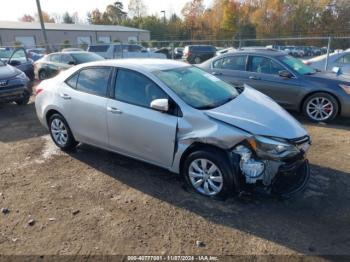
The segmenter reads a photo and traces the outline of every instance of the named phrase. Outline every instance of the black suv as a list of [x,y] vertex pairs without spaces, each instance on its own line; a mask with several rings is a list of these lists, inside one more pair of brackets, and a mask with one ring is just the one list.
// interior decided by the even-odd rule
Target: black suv
[[192,64],[198,64],[211,58],[215,56],[216,52],[216,48],[214,46],[210,45],[189,45],[184,48],[183,53],[182,60]]

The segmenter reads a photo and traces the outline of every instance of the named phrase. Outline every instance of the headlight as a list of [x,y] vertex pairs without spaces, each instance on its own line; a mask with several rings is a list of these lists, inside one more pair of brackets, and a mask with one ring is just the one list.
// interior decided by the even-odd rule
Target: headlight
[[339,84],[340,87],[349,95],[350,95],[350,86],[348,85],[343,84]]
[[292,145],[281,139],[276,139],[278,138],[273,139],[261,136],[255,136],[255,139],[249,139],[248,141],[253,148],[256,152],[257,155],[263,159],[272,159],[290,157],[297,155],[300,151],[296,146]]

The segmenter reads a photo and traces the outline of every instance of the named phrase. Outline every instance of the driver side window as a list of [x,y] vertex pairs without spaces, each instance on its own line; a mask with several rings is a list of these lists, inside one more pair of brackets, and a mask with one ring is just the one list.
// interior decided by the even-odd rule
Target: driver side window
[[119,69],[117,75],[115,87],[115,92],[114,96],[117,100],[139,106],[150,108],[151,101],[157,99],[168,98],[167,94],[158,86],[152,81],[145,76],[139,73],[135,72],[131,70]]

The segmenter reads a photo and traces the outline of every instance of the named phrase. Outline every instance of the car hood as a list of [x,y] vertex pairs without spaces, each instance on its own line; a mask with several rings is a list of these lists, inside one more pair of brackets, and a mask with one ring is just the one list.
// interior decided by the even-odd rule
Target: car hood
[[321,71],[323,72],[318,72],[312,75],[306,75],[304,76],[312,80],[318,80],[322,81],[326,79],[326,80],[330,80],[346,82],[350,82],[350,75],[346,74],[337,74],[332,72],[326,71]]
[[11,78],[19,74],[21,72],[18,69],[12,66],[8,65],[0,65],[0,79],[6,79]]
[[206,110],[205,113],[209,116],[215,119],[226,123],[245,130],[255,135],[259,135],[283,138],[288,139],[298,138],[307,135],[307,132],[299,122],[286,111],[270,98],[263,94],[246,85],[245,86],[244,91],[237,97],[228,103],[214,109]]

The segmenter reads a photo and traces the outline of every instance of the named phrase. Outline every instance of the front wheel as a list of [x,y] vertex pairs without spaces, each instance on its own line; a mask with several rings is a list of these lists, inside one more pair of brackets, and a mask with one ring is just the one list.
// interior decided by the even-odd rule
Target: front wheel
[[230,167],[228,161],[224,155],[219,153],[217,154],[207,151],[197,151],[190,154],[187,158],[184,164],[183,173],[185,177],[186,181],[190,188],[200,194],[204,195],[208,197],[216,197],[223,198],[227,197],[229,193],[233,191],[233,174]]
[[29,103],[30,98],[30,94],[26,92],[23,95],[23,97],[19,99],[15,100],[15,103],[18,105],[25,105]]
[[49,128],[51,137],[56,145],[61,149],[65,151],[75,148],[78,143],[74,138],[72,133],[67,123],[63,117],[59,114],[54,114],[50,117],[49,122]]
[[321,93],[316,93],[312,95],[306,99],[303,105],[303,112],[311,121],[318,122],[328,122],[332,120],[337,116],[339,109],[338,103],[336,99],[331,95],[327,93],[325,93],[319,92]]

